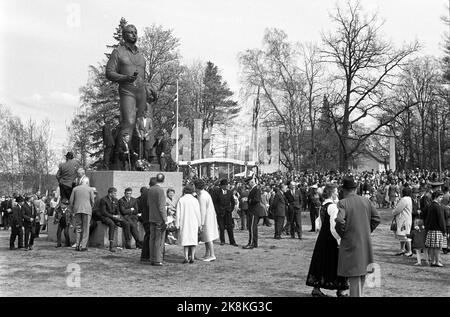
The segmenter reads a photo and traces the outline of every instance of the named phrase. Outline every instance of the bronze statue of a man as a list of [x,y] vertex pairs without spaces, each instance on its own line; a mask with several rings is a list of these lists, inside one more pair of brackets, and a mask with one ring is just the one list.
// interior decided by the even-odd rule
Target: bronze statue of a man
[[106,66],[106,78],[112,81],[119,83],[120,109],[121,115],[121,135],[128,134],[132,137],[136,124],[136,117],[143,116],[147,109],[147,99],[150,103],[156,99],[156,94],[150,89],[148,84],[145,79],[146,60],[139,50],[136,45],[137,39],[137,28],[133,25],[129,24],[122,29],[123,43],[118,48],[114,49],[110,57]]

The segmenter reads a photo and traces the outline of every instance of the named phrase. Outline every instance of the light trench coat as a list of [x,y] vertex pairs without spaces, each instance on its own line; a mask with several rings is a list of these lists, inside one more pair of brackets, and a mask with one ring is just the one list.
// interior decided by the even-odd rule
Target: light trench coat
[[177,204],[177,207],[175,223],[176,227],[179,228],[178,239],[178,244],[182,246],[194,246],[198,245],[198,233],[201,226],[201,221],[200,206],[198,200],[191,194],[186,194],[180,198]]
[[410,234],[412,223],[412,201],[411,197],[405,196],[400,199],[397,204],[395,208],[393,209],[392,214],[396,217],[397,229],[395,233],[397,238],[401,240],[405,239],[406,235]]
[[201,190],[198,199],[200,207],[201,221],[201,225],[203,226],[203,230],[201,234],[203,242],[210,242],[215,240],[219,238],[217,218],[213,202],[211,197],[209,193],[205,190]]

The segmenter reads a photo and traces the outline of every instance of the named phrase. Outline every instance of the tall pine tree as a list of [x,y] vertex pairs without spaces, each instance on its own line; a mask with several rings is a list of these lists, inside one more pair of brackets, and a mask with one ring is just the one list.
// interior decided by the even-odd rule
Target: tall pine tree
[[206,67],[203,83],[204,87],[202,95],[202,107],[200,112],[203,120],[203,133],[206,128],[212,129],[213,126],[217,124],[224,124],[236,118],[239,113],[241,108],[236,101],[229,99],[233,96],[233,92],[229,89],[226,81],[223,81],[222,77],[219,73],[218,67],[213,64],[212,62],[208,61]]

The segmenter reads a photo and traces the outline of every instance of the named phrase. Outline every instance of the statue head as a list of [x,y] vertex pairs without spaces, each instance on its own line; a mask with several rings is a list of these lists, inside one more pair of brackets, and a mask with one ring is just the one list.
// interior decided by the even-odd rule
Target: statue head
[[123,39],[126,43],[135,44],[137,41],[137,30],[135,26],[131,24],[127,24],[122,30],[122,35]]

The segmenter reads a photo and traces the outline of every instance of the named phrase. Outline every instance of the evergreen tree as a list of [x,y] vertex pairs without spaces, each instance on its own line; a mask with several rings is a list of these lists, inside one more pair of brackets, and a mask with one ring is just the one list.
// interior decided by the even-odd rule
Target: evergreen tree
[[226,81],[223,81],[222,77],[219,73],[218,67],[213,64],[212,62],[208,61],[205,71],[204,80],[203,79],[204,89],[202,95],[202,107],[200,112],[203,120],[203,131],[207,128],[211,128],[216,124],[223,124],[236,118],[241,108],[236,101],[231,100],[230,97],[233,96],[233,92],[229,89]]
[[[122,17],[119,23],[119,25],[116,29],[113,35],[114,40],[116,41],[114,44],[110,45],[106,45],[108,49],[110,49],[111,52],[119,46],[123,41],[122,33],[123,29],[128,23],[126,19]],[[109,60],[109,58],[111,54],[109,53],[105,53],[106,56]]]

